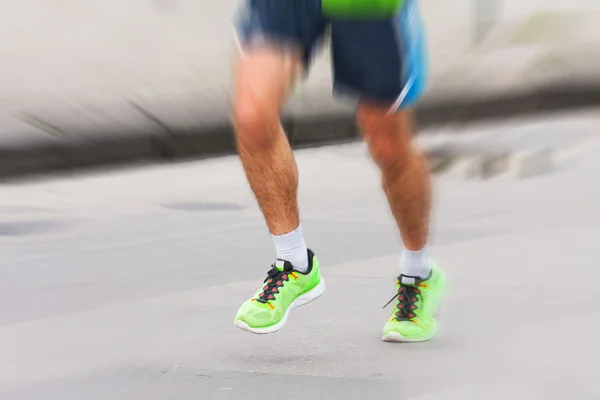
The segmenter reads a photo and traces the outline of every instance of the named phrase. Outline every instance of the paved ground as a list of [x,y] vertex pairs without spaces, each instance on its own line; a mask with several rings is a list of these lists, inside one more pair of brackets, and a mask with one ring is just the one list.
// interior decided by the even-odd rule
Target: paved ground
[[[600,288],[599,256],[600,146],[596,136],[600,125],[600,113],[593,111],[538,121],[522,121],[471,129],[470,139],[488,137],[487,145],[558,146],[556,170],[526,180],[494,179],[480,182],[438,175],[433,249],[439,261],[447,270],[451,285],[443,311],[443,327],[438,339],[426,344],[396,345],[380,342],[380,330],[389,310],[380,309],[393,293],[398,257],[398,240],[378,187],[377,174],[360,144],[299,151],[302,210],[307,238],[321,257],[329,289],[320,301],[295,311],[285,330],[273,335],[257,337],[235,329],[231,323],[238,305],[255,290],[273,255],[271,245],[235,158],[225,158],[196,163],[141,168],[35,182],[14,183],[0,187],[0,343],[0,396],[3,400],[32,399],[147,399],[258,399],[275,396],[287,399],[561,399],[597,399],[600,395],[597,376]],[[456,128],[447,126],[438,137]]]

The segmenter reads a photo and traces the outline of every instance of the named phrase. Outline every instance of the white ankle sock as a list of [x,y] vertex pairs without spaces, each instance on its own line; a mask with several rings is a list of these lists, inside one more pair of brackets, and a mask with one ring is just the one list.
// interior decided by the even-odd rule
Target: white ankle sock
[[293,265],[295,269],[301,272],[307,272],[309,263],[308,258],[307,247],[303,235],[301,225],[292,232],[282,235],[271,235],[276,248],[277,259],[288,261]]
[[400,270],[402,274],[409,276],[415,276],[426,279],[431,271],[432,265],[431,258],[426,245],[424,248],[418,251],[411,251],[404,248],[400,263]]

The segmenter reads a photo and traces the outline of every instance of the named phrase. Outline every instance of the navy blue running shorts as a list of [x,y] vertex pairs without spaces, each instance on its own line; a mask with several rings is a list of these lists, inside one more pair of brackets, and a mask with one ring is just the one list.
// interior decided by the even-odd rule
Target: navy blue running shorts
[[330,28],[334,83],[334,93],[390,106],[393,112],[413,106],[424,90],[427,76],[427,57],[424,31],[418,10],[418,0],[406,0],[401,12],[392,18],[372,20],[341,20],[325,18],[321,12],[321,0],[245,0],[235,22],[238,39],[243,47],[249,43],[262,42],[293,46],[302,50],[307,68],[316,49],[323,41],[325,33]]

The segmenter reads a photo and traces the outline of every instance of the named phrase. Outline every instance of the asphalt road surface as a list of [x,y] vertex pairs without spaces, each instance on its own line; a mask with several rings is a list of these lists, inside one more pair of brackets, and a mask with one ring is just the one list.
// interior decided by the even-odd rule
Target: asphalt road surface
[[[272,245],[235,157],[183,164],[144,167],[2,185],[0,194],[0,400],[213,399],[460,399],[600,399],[599,369],[600,301],[600,145],[597,139],[600,114],[594,111],[542,120],[469,128],[472,135],[493,146],[501,140],[514,146],[549,146],[555,149],[556,168],[528,179],[470,180],[441,175],[435,178],[436,196],[432,250],[449,277],[449,289],[442,311],[442,328],[436,340],[420,344],[391,344],[380,341],[382,326],[390,311],[381,308],[393,294],[398,267],[399,241],[381,193],[377,173],[359,143],[297,152],[301,175],[301,209],[307,241],[320,257],[329,288],[320,300],[294,311],[285,328],[274,335],[256,336],[237,329],[232,324],[237,307],[257,289],[274,256]],[[454,131],[450,126],[437,133]]]

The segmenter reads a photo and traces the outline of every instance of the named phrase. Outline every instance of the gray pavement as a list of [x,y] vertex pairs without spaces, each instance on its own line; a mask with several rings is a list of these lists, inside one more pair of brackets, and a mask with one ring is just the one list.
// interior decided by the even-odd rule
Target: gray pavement
[[[600,395],[597,337],[600,333],[599,288],[600,186],[597,170],[600,166],[600,113],[596,110],[541,120],[522,119],[492,126],[472,126],[461,138],[489,146],[548,147],[554,149],[555,168],[529,179],[515,180],[500,176],[487,180],[473,180],[442,174],[435,178],[437,200],[432,245],[435,256],[448,273],[451,285],[443,308],[441,333],[432,343],[397,345],[380,342],[380,331],[389,311],[381,308],[393,292],[398,260],[398,238],[379,189],[377,173],[360,144],[299,151],[302,214],[307,238],[321,258],[329,289],[319,301],[294,311],[285,329],[273,335],[255,336],[233,328],[232,322],[237,306],[255,290],[274,255],[270,241],[235,157],[174,165],[149,167],[7,184],[0,187],[0,350],[0,399],[260,399],[273,396],[286,399],[563,399],[597,399]],[[460,127],[447,126],[425,136],[422,145],[437,143]]]

